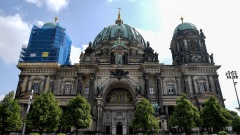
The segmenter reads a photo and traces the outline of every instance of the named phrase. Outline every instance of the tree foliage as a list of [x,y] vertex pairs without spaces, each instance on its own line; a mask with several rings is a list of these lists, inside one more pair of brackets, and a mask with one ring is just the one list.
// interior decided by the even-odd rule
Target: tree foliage
[[191,134],[191,129],[194,127],[200,126],[201,124],[200,116],[198,111],[196,107],[188,100],[185,94],[184,93],[181,97],[176,100],[176,107],[175,105],[174,110],[172,116],[170,118],[170,122],[172,126],[179,126],[183,128],[186,133],[187,134]]
[[145,134],[150,131],[153,130],[157,131],[159,128],[157,120],[154,116],[154,111],[153,107],[149,102],[147,99],[142,99],[137,106],[137,107],[134,113],[134,117],[131,123],[132,128],[137,129],[143,129],[144,134]]
[[80,95],[77,95],[77,96],[73,98],[67,103],[67,107],[65,111],[64,110],[63,119],[63,123],[65,127],[70,127],[72,126],[76,128],[76,135],[79,128],[80,129],[89,128],[92,124],[91,108],[90,105],[86,99]]
[[215,97],[211,96],[210,98],[205,101],[204,108],[200,111],[201,118],[203,121],[203,126],[207,128],[211,128],[212,127],[216,133],[223,127],[229,126],[231,122],[231,116],[227,110],[221,107],[221,106],[217,101]]
[[57,100],[56,100],[54,95],[50,92],[46,92],[48,93],[42,93],[41,95],[37,96],[31,107],[29,114],[27,116],[27,126],[31,129],[37,129],[41,132],[39,133],[42,134],[43,130],[51,131],[55,131],[59,125],[60,123],[60,119],[62,111],[59,105]]
[[14,91],[10,91],[12,92],[8,93],[0,103],[0,134],[4,134],[5,131],[12,130],[17,130],[21,128],[22,124],[22,122],[20,112],[21,110],[17,100],[14,100]]
[[238,134],[240,134],[240,118],[237,113],[238,112],[233,111],[229,111],[229,113],[230,113],[232,117],[231,116],[232,124],[233,131],[237,133]]

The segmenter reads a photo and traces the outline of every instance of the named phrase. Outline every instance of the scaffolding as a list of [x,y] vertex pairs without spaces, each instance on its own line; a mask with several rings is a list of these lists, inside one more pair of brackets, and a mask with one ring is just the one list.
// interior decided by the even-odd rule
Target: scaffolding
[[51,23],[51,25],[46,25],[46,24],[41,27],[41,26],[34,25],[31,31],[31,35],[30,36],[28,45],[23,45],[21,51],[19,59],[19,62],[57,62],[62,65],[69,65],[71,64],[70,57],[71,45],[72,41],[67,33],[65,28],[61,27],[58,23]]

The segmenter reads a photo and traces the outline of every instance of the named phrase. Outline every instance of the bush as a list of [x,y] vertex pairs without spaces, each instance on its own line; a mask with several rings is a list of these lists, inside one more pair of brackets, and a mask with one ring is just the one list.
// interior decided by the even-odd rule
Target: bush
[[31,135],[41,135],[38,133],[31,133]]
[[60,134],[56,134],[59,135],[67,135],[64,133],[58,133]]
[[227,135],[227,132],[225,131],[221,131],[217,133],[220,135]]

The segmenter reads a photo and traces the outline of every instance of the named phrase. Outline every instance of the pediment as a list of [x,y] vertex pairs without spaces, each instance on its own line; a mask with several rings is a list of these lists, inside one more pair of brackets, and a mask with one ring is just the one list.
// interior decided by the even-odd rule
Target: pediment
[[[20,98],[23,99],[29,99],[30,95],[30,92],[26,92],[28,93],[21,94]],[[38,94],[35,94],[33,93],[32,99],[35,99],[37,95]]]
[[213,96],[217,98],[218,100],[220,98],[219,95],[216,94],[212,92],[208,91],[204,92],[194,97],[197,98],[199,100],[204,100],[204,101],[210,97]]

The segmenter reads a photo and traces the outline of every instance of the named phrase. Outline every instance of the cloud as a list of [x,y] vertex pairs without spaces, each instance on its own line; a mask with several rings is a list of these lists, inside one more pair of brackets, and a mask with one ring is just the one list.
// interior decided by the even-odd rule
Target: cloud
[[54,11],[59,12],[61,9],[66,8],[69,3],[69,0],[47,0],[46,3],[49,10],[53,10]]
[[43,5],[43,1],[41,0],[25,0],[26,2],[35,4],[37,7],[42,7]]
[[169,51],[171,39],[171,32],[164,31],[160,31],[144,30],[137,28],[136,29],[143,37],[145,41],[146,42],[150,42],[150,47],[158,53],[160,63],[169,64],[171,64],[172,59],[170,49]]
[[74,47],[76,46],[72,45],[71,50],[70,59],[72,62],[72,64],[77,63],[79,63],[79,59],[81,52],[85,50],[86,49],[88,45],[82,45],[82,48]]
[[115,1],[120,1],[118,0],[105,0],[109,3],[111,3]]
[[17,63],[22,45],[23,44],[27,44],[28,42],[29,37],[32,25],[22,20],[21,16],[18,14],[16,14],[12,16],[0,16],[0,59],[1,59],[6,63],[10,64]]
[[12,8],[19,12],[21,11],[22,7],[21,5],[17,6],[15,6]]
[[[109,3],[110,3],[118,1],[118,2],[123,0],[105,0]],[[136,1],[134,0],[124,0],[127,1]]]
[[43,26],[45,23],[43,21],[35,20],[34,21],[35,26],[36,25]]
[[0,95],[0,102],[4,99],[5,95]]
[[59,11],[67,7],[69,3],[69,0],[25,0],[26,2],[35,4],[37,7],[41,7],[46,6],[48,10],[53,11],[58,13]]

